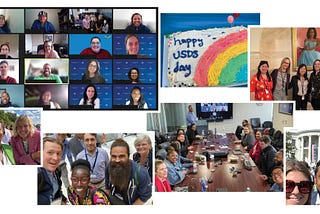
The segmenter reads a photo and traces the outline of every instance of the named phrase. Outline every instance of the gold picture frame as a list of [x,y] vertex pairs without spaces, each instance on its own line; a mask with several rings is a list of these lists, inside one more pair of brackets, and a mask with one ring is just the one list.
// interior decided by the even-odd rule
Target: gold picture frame
[[[292,66],[294,71],[297,71],[298,66],[299,58],[304,48],[304,41],[306,38],[307,32],[309,28],[307,27],[305,28],[292,28]],[[320,28],[315,28],[317,33],[317,39],[320,35]],[[308,71],[312,71],[313,66],[311,65],[307,65],[307,67]],[[318,49],[316,50],[320,52],[320,49]],[[314,58],[313,62],[315,60]]]

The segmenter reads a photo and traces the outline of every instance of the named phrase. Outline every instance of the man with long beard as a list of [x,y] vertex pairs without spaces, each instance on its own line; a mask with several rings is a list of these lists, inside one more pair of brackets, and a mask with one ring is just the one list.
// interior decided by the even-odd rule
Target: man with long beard
[[[130,153],[129,146],[125,140],[118,138],[113,142],[111,146],[110,151],[111,160],[109,165],[106,170],[106,189],[107,193],[115,198],[123,204],[132,205],[140,205],[144,204],[151,198],[152,194],[152,184],[149,177],[148,172],[145,168],[139,165],[133,161],[129,159]],[[111,202],[112,205],[112,199]]]

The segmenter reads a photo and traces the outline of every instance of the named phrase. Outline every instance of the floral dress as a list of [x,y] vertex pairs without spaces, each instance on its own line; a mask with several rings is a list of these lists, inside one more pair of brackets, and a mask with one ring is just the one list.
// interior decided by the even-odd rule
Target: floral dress
[[88,186],[87,193],[85,198],[83,202],[83,204],[80,204],[79,199],[79,197],[75,191],[73,186],[70,186],[68,189],[68,199],[70,203],[70,204],[75,205],[109,205],[110,203],[107,197],[107,194],[102,190],[93,186]]
[[255,100],[273,100],[272,90],[273,86],[273,84],[272,80],[268,81],[264,79],[260,76],[260,80],[259,81],[256,74],[251,78],[250,85],[250,92],[254,92],[255,94]]

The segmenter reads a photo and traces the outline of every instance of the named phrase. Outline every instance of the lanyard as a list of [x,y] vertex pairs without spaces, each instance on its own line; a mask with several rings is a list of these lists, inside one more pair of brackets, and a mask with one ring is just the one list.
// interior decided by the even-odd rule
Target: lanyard
[[[95,158],[93,165],[91,169],[91,173],[93,174],[93,171],[95,167],[97,159],[98,153],[98,149],[96,149],[96,153]],[[85,156],[87,161],[91,163],[88,159],[87,155],[87,151],[85,148]]]

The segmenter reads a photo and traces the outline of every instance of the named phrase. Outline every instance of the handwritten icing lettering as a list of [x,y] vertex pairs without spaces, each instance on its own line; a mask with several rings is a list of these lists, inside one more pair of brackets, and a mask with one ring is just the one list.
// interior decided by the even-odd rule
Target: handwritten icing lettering
[[191,38],[179,39],[174,38],[174,46],[185,44],[187,45],[187,48],[194,47],[201,47],[205,44],[203,44],[203,39],[197,38],[199,39],[195,38]]
[[184,76],[186,77],[190,76],[191,72],[191,66],[192,65],[188,64],[183,65],[178,62],[176,62],[176,67],[175,65],[174,72],[176,73],[181,71],[185,71],[185,72]]
[[199,54],[198,55],[198,50],[190,51],[192,50],[184,50],[180,51],[180,50],[175,53],[173,53],[173,57],[174,59],[185,58],[198,58]]

